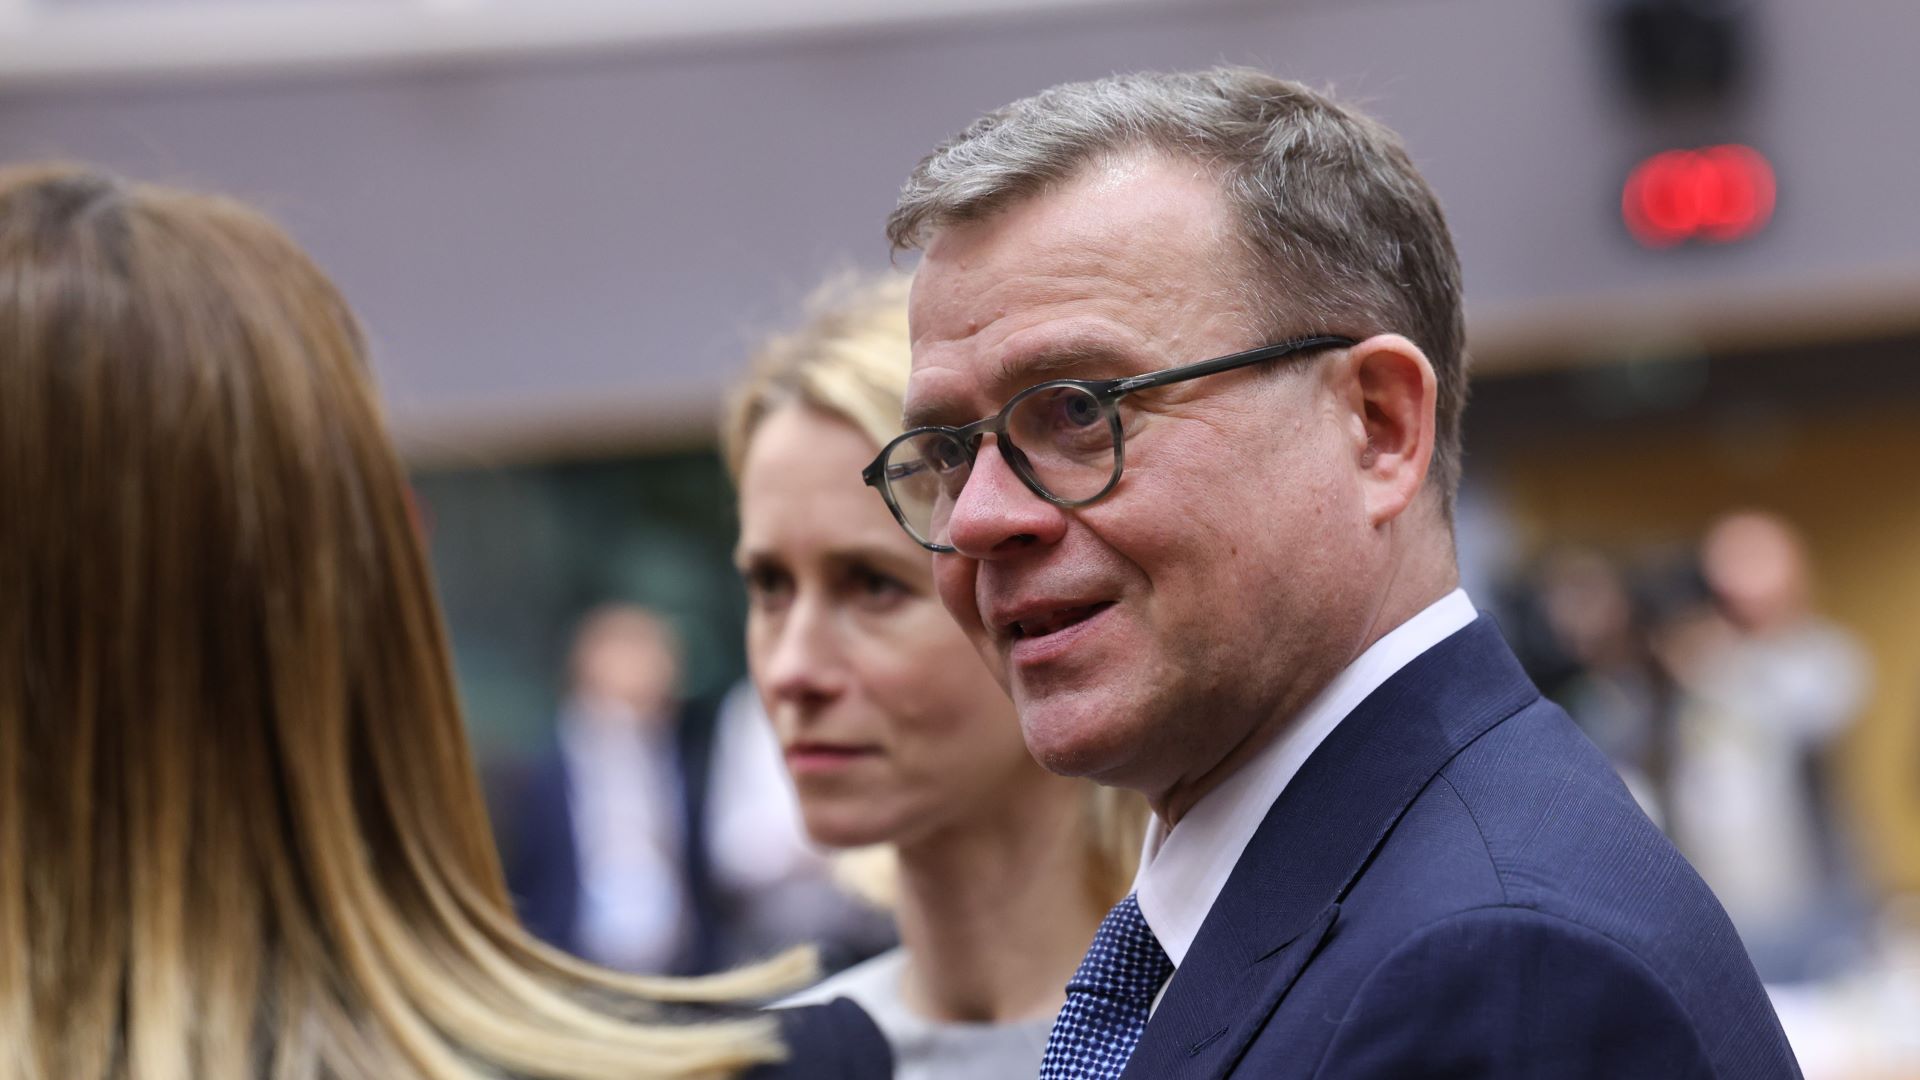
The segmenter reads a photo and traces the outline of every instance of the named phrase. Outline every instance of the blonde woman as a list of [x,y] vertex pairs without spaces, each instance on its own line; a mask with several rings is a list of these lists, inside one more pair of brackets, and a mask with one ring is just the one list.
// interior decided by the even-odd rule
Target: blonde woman
[[868,1010],[894,1045],[898,1076],[908,1080],[1035,1075],[1069,979],[1106,911],[1129,887],[1147,810],[1137,799],[1052,775],[1030,760],[1011,704],[936,598],[928,555],[901,531],[859,472],[897,429],[909,363],[904,280],[891,279],[837,291],[803,330],[768,343],[731,407],[724,434],[740,497],[741,537],[736,556],[749,593],[749,663],[796,783],[807,828],[818,842],[841,849],[886,844],[894,855],[891,889],[903,947],[835,977],[796,1002],[848,996]]
[[696,983],[606,975],[534,943],[512,920],[466,745],[427,567],[410,519],[407,484],[367,377],[361,335],[337,292],[281,231],[233,202],[125,183],[72,168],[0,172],[0,731],[0,1079],[597,1077],[862,1076],[884,1075],[884,1046],[864,1018],[842,1005],[785,1024],[711,1004],[776,992],[796,976],[794,961]]

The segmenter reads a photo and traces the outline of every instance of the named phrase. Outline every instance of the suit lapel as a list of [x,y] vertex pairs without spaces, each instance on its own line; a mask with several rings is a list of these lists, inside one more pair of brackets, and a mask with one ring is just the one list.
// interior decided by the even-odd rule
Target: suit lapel
[[1484,616],[1404,666],[1344,719],[1277,798],[1238,862],[1168,988],[1124,1074],[1130,1080],[1226,1076],[1337,924],[1340,899],[1414,797],[1461,748],[1539,696],[1490,620]]
[[1338,918],[1339,905],[1334,903],[1308,924],[1301,934],[1264,957],[1229,972],[1211,973],[1189,961],[1176,972],[1172,984],[1124,1072],[1124,1078],[1223,1077],[1244,1052],[1261,1025],[1249,1019],[1269,1016],[1308,963]]

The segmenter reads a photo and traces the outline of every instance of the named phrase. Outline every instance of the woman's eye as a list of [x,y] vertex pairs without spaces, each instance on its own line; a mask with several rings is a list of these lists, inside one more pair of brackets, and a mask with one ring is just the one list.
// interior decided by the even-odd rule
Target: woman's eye
[[870,604],[889,604],[909,594],[910,590],[902,581],[891,575],[868,567],[852,567],[849,573],[849,583],[859,599]]
[[761,607],[777,606],[791,594],[791,578],[782,570],[771,567],[753,567],[743,573],[743,580],[751,604]]

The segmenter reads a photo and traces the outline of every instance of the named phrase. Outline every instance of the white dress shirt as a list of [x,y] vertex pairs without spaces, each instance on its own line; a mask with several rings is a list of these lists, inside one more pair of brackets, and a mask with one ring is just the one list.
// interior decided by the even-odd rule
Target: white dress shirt
[[1354,708],[1405,665],[1475,620],[1477,614],[1465,591],[1457,588],[1378,640],[1338,675],[1299,715],[1291,727],[1197,802],[1171,830],[1157,815],[1149,825],[1134,888],[1143,916],[1176,968],[1182,963],[1232,871],[1273,804],[1313,752]]

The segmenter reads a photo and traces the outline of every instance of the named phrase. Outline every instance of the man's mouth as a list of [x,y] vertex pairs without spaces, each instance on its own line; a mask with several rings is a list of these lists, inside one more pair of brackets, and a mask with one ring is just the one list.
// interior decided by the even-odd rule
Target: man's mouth
[[1084,621],[1111,606],[1114,601],[1104,601],[1092,604],[1058,608],[1036,613],[1014,621],[1008,625],[1007,634],[1014,641],[1048,636]]

